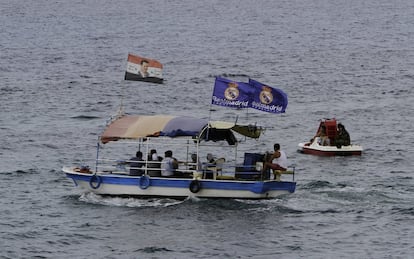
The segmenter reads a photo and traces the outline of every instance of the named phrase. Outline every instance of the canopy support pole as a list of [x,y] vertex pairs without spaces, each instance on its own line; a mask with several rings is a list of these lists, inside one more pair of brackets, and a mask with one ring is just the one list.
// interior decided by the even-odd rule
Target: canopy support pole
[[99,140],[99,136],[98,138],[97,147],[96,160],[95,171],[95,175],[96,174],[98,170],[99,153],[100,145]]

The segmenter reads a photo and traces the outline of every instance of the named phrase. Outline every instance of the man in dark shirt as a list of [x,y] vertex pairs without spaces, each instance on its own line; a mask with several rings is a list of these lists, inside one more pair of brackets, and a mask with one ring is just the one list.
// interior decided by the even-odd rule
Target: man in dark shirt
[[350,145],[351,141],[350,140],[350,136],[348,132],[346,130],[343,124],[339,123],[338,125],[338,129],[337,136],[335,142],[336,145],[339,149],[341,146],[346,146]]
[[131,158],[129,163],[130,167],[130,170],[129,175],[134,176],[140,176],[144,174],[144,170],[138,168],[142,168],[143,167],[145,163],[142,157],[143,155],[141,151],[137,151],[136,154],[136,156]]

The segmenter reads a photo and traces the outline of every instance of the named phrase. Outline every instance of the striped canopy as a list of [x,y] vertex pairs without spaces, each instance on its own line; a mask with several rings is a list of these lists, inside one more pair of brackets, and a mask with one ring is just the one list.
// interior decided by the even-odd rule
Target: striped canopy
[[[148,137],[168,136],[169,137],[179,137],[184,136],[193,137],[197,136],[205,140],[211,140],[215,141],[222,140],[227,140],[229,144],[233,144],[237,141],[232,132],[235,131],[241,134],[249,137],[258,138],[260,135],[261,129],[256,127],[236,125],[235,123],[221,122],[210,122],[207,120],[184,116],[156,115],[124,115],[109,124],[101,136],[101,142],[105,144],[105,143],[122,139],[136,139]],[[210,127],[208,131],[203,131],[206,127]]]

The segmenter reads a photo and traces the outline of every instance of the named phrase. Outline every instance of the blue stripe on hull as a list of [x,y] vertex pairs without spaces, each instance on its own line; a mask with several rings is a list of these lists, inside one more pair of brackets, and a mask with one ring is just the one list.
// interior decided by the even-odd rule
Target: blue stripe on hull
[[[222,180],[202,180],[198,180],[201,185],[201,189],[209,189],[243,191],[250,191],[254,193],[261,194],[271,191],[279,190],[282,191],[288,191],[291,193],[295,192],[296,182],[270,181],[263,182],[259,181],[242,181],[228,180],[230,181]],[[188,189],[190,184],[194,179],[164,178],[150,178],[150,182],[149,186],[158,187],[164,187],[183,188]],[[101,184],[105,184],[139,186],[141,177],[120,176],[100,175],[102,181]],[[93,175],[85,175],[66,173],[67,177],[71,178],[75,181],[82,181],[89,182]]]

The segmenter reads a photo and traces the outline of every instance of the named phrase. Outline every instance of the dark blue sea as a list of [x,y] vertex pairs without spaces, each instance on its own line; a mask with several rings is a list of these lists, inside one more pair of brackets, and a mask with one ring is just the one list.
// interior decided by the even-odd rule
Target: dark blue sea
[[[414,120],[414,2],[410,0],[293,0],[236,1],[160,0],[151,1],[67,0],[1,0],[0,8],[0,258],[414,258],[414,148],[413,128]],[[210,108],[215,119],[233,120],[237,117],[268,127],[261,141],[251,146],[258,152],[270,151],[275,143],[280,143],[296,170],[297,191],[277,199],[258,201],[191,199],[180,201],[165,199],[108,198],[80,192],[61,170],[64,165],[92,164],[96,156],[96,144],[107,120],[120,106],[122,100],[126,113],[187,115],[208,118]],[[274,114],[251,111],[236,116],[237,111],[210,106],[215,75],[242,81],[250,77],[286,91],[290,101],[285,114]],[[334,117],[345,125],[354,143],[365,147],[361,157],[319,157],[297,153],[297,143],[309,140],[315,133],[320,119]],[[165,83],[161,85],[123,80],[128,52],[163,62]]]

